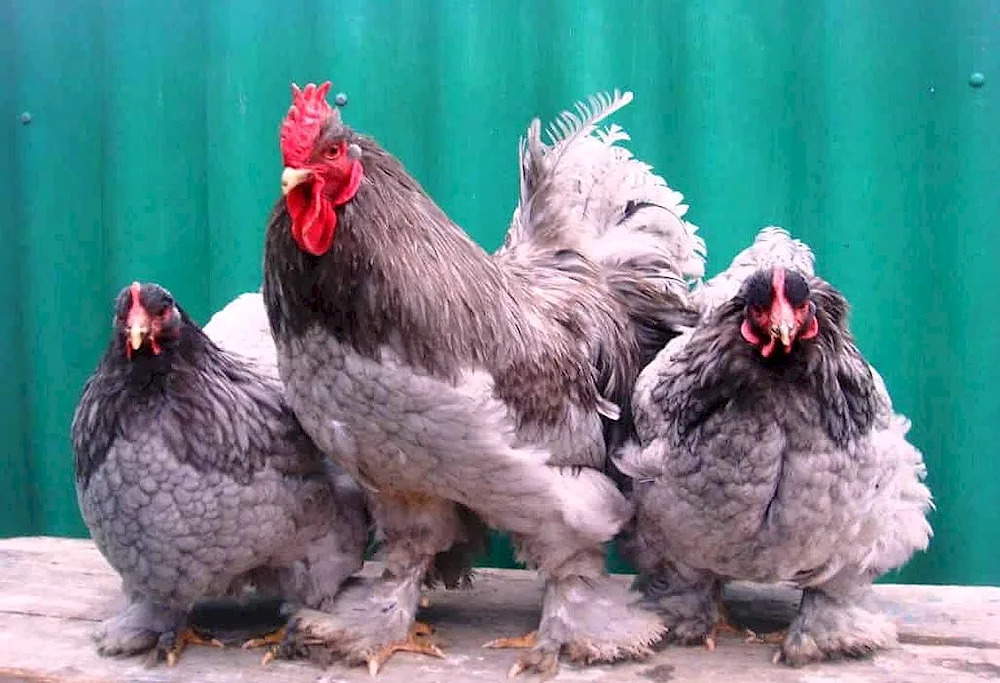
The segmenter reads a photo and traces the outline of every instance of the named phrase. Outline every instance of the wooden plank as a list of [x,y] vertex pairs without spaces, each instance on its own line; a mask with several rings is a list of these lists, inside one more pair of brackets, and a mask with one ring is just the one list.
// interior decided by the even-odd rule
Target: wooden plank
[[[122,604],[119,581],[89,541],[45,538],[20,538],[0,541],[0,683],[14,681],[92,683],[155,683],[175,681],[268,683],[370,681],[367,671],[335,664],[326,671],[306,662],[276,662],[263,669],[258,665],[261,652],[191,647],[174,668],[145,666],[142,658],[108,659],[97,655],[89,637],[97,622],[113,614]],[[711,681],[767,681],[777,683],[869,683],[935,683],[1000,678],[1000,588],[913,586],[877,586],[882,606],[899,621],[902,645],[871,660],[815,665],[796,670],[771,663],[774,646],[747,644],[735,637],[721,637],[717,649],[669,647],[645,662],[583,668],[563,664],[558,681],[635,681],[707,683]],[[473,588],[465,591],[436,591],[420,617],[435,626],[437,640],[449,655],[445,661],[404,654],[392,658],[378,678],[387,683],[430,683],[434,681],[501,681],[515,656],[514,652],[483,650],[480,644],[499,635],[517,634],[533,627],[538,617],[541,585],[532,572],[481,569]],[[734,584],[726,590],[727,605],[737,622],[754,612],[777,624],[791,616],[799,593],[787,588]]]

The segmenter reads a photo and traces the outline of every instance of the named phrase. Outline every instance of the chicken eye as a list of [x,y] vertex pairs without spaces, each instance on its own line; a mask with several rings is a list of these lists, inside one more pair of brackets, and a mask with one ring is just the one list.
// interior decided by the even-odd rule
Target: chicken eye
[[336,143],[326,154],[326,156],[331,159],[337,159],[343,154],[344,150],[344,143]]

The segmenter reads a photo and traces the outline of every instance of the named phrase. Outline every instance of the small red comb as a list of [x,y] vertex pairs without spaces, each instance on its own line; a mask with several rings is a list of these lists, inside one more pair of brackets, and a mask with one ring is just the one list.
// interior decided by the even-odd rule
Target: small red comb
[[313,145],[326,121],[333,115],[334,111],[326,100],[326,96],[331,87],[331,82],[327,81],[318,86],[309,82],[302,90],[295,83],[291,85],[293,101],[282,123],[280,134],[280,146],[285,166],[302,166],[307,162]]
[[139,282],[133,281],[131,284],[129,289],[130,293],[131,310],[141,309],[142,305],[140,301],[141,286]]

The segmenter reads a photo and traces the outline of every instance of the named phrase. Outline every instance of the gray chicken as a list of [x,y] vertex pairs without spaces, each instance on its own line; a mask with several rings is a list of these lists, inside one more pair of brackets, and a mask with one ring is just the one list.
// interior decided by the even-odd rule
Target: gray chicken
[[280,383],[272,378],[275,352],[258,338],[248,347],[245,325],[226,325],[224,318],[240,320],[229,311],[213,323],[215,336],[256,351],[255,360],[229,353],[207,337],[164,289],[157,285],[133,283],[116,297],[113,335],[100,364],[86,384],[71,424],[78,503],[97,547],[122,578],[128,607],[102,624],[94,635],[100,654],[127,655],[150,650],[173,664],[185,644],[207,642],[189,627],[188,614],[197,599],[239,594],[249,585],[288,600],[292,605],[327,608],[345,579],[361,567],[367,540],[367,515],[361,490],[351,478],[333,469],[303,431],[284,401]]
[[638,377],[633,398],[638,443],[624,447],[616,463],[634,479],[637,510],[625,551],[641,572],[636,582],[669,627],[669,640],[693,643],[711,636],[718,617],[718,597],[722,581],[791,582],[804,590],[799,610],[775,657],[792,665],[847,656],[861,656],[895,643],[894,623],[873,607],[871,585],[875,578],[899,566],[930,543],[931,529],[926,517],[932,506],[921,453],[906,440],[909,422],[894,412],[884,383],[858,350],[847,327],[848,304],[841,294],[814,274],[812,252],[778,228],[767,228],[730,268],[694,293],[705,315],[698,327],[673,340]]
[[293,89],[294,101],[281,127],[283,199],[276,205],[267,230],[263,292],[290,404],[314,441],[368,489],[383,545],[385,576],[368,586],[346,589],[331,612],[302,611],[291,623],[289,650],[300,644],[377,669],[397,650],[442,656],[438,647],[420,640],[415,616],[421,583],[441,575],[452,582],[466,570],[485,525],[510,532],[520,557],[539,569],[546,582],[539,628],[526,637],[502,639],[491,645],[529,648],[511,669],[553,673],[561,652],[574,661],[591,662],[645,656],[664,630],[659,619],[633,604],[637,598],[604,574],[605,547],[631,515],[631,507],[606,472],[608,448],[628,418],[630,390],[640,367],[694,315],[685,306],[688,278],[702,275],[704,244],[682,217],[681,197],[618,143],[628,138],[618,127],[598,132],[597,123],[631,101],[631,94],[598,97],[559,118],[546,145],[535,119],[521,148],[521,199],[503,249],[488,255],[445,215],[395,158],[370,139],[351,130],[325,100],[328,84]]

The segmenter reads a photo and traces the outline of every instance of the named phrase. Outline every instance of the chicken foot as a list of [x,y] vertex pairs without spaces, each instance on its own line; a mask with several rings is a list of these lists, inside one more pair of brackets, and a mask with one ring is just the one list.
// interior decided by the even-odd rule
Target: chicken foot
[[565,577],[548,579],[543,600],[543,613],[538,629],[522,636],[495,639],[483,647],[498,648],[519,648],[528,650],[510,668],[508,675],[512,677],[526,671],[539,673],[544,681],[558,673],[559,655],[564,654],[570,662],[585,663],[609,662],[629,658],[640,659],[652,654],[652,647],[663,635],[665,628],[657,616],[637,605],[639,596],[606,575],[590,576],[570,575]]
[[221,648],[225,645],[216,638],[203,637],[186,624],[186,618],[184,626],[162,633],[159,638],[156,649],[156,657],[158,661],[165,659],[169,667],[176,665],[180,655],[188,645],[201,645]]
[[124,611],[102,623],[93,635],[99,654],[103,656],[125,656],[150,651],[153,662],[166,660],[169,666],[174,666],[183,650],[190,644],[206,645],[214,647],[223,647],[223,643],[214,638],[205,637],[190,628],[188,621],[188,615],[138,597]]
[[375,676],[383,665],[395,652],[408,652],[418,654],[422,654],[439,658],[445,658],[443,651],[434,643],[421,641],[420,638],[431,634],[433,630],[430,626],[421,622],[415,622],[410,628],[408,637],[405,641],[389,644],[367,657],[367,663],[370,675]]
[[721,599],[721,593],[716,598],[716,607],[718,615],[708,634],[704,639],[704,645],[707,650],[712,651],[716,650],[716,640],[720,633],[726,633],[747,636],[746,632],[733,624],[730,618],[727,610]]
[[707,649],[714,650],[716,636],[721,632],[740,632],[729,620],[721,603],[721,583],[714,575],[664,563],[653,572],[641,572],[632,586],[643,594],[645,606],[660,615],[669,630],[665,638],[668,642],[686,645],[704,644]]
[[875,651],[893,646],[897,640],[896,627],[887,616],[877,611],[872,603],[873,597],[870,583],[860,583],[864,577],[854,576],[840,583],[834,582],[818,588],[808,588],[804,590],[798,614],[789,627],[780,649],[775,655],[774,662],[782,662],[795,667],[818,661],[846,658],[860,658],[872,655]]
[[132,655],[148,651],[155,647],[161,634],[170,630],[177,623],[178,613],[151,601],[136,599],[122,612],[102,622],[92,636],[99,654],[107,657]]
[[420,589],[425,563],[421,563],[401,579],[387,573],[377,580],[354,576],[347,582],[329,608],[322,611],[309,609],[299,610],[290,621],[283,641],[264,656],[263,665],[275,658],[288,658],[303,656],[326,662],[341,657],[349,664],[365,664],[374,676],[395,653],[408,652],[441,658],[445,656],[442,649],[425,638],[433,631],[430,626],[414,619],[421,598]]

